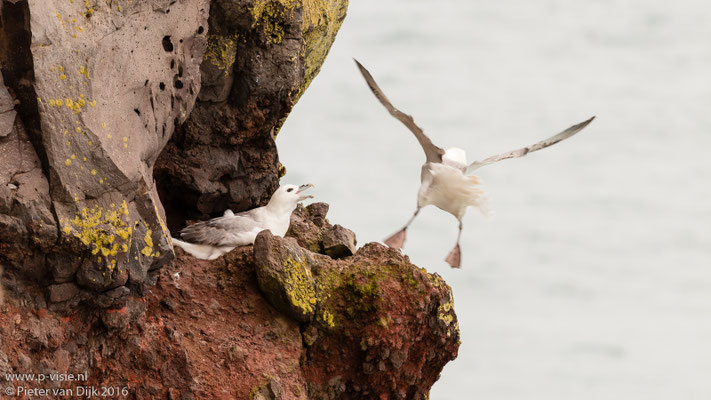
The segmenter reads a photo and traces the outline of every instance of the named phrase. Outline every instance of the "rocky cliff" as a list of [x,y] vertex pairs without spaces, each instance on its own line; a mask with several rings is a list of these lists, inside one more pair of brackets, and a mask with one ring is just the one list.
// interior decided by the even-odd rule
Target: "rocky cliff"
[[288,113],[317,73],[345,16],[347,0],[247,0],[111,0],[0,0],[0,267],[5,266],[0,289],[0,378],[16,388],[73,389],[77,382],[56,381],[19,384],[5,373],[51,374],[86,373],[80,385],[126,388],[132,398],[425,398],[445,363],[456,357],[459,335],[449,287],[439,278],[411,264],[399,253],[374,243],[357,249],[354,233],[328,222],[324,203],[295,211],[287,239],[261,233],[254,246],[244,246],[213,262],[199,261],[171,247],[170,234],[190,220],[218,215],[228,207],[237,212],[263,204],[278,184],[284,168],[278,161],[275,138]]

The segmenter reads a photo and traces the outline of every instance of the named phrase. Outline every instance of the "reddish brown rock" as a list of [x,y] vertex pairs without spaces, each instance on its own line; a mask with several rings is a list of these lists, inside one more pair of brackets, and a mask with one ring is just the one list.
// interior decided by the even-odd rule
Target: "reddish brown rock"
[[[352,257],[336,260],[300,247],[293,238],[278,238],[265,231],[259,237],[255,256],[253,246],[240,247],[214,262],[200,261],[178,250],[178,257],[159,271],[157,285],[143,298],[129,298],[122,306],[105,310],[80,306],[70,313],[56,314],[50,310],[29,311],[12,291],[0,317],[0,352],[5,353],[4,369],[50,368],[63,373],[89,372],[87,385],[129,387],[130,396],[138,398],[261,398],[298,399],[425,398],[446,363],[456,357],[460,339],[449,287],[438,277],[409,263],[407,258],[379,244],[367,244]],[[273,289],[294,305],[309,305],[311,313],[296,315],[274,301]],[[265,266],[286,273],[271,276],[277,285],[259,285],[259,270]],[[292,269],[310,272],[309,290],[299,290],[300,275],[288,272]]]

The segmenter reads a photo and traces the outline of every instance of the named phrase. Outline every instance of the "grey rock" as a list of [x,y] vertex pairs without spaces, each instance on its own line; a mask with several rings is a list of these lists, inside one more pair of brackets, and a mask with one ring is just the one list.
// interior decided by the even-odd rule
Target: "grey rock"
[[328,223],[326,216],[329,210],[329,204],[321,202],[317,202],[313,203],[306,207],[306,211],[308,214],[309,218],[315,225],[319,227],[325,227]]
[[48,182],[42,171],[40,160],[21,121],[13,109],[15,102],[9,95],[4,79],[0,75],[0,261],[21,271],[32,279],[42,279],[46,273],[44,258],[40,253],[47,253],[56,244],[58,231],[51,209]]
[[4,84],[0,76],[0,138],[8,136],[12,132],[17,114],[14,108],[14,101]]
[[334,225],[323,232],[322,245],[325,253],[329,256],[335,259],[346,257],[355,254],[356,250],[356,240],[355,233],[348,229],[340,225]]
[[70,282],[66,283],[51,285],[48,287],[49,295],[49,301],[53,303],[57,303],[67,301],[71,299],[79,293],[79,289],[76,284]]
[[61,253],[53,252],[47,256],[47,264],[50,266],[53,278],[56,283],[62,283],[74,280],[74,276],[81,263],[81,261],[76,257],[66,253]]
[[128,279],[128,273],[125,267],[117,266],[112,269],[104,263],[107,261],[103,259],[104,265],[99,267],[94,260],[85,259],[77,272],[77,283],[82,287],[102,292],[125,284]]
[[[17,6],[26,8],[25,20],[13,20],[13,31],[5,31],[8,40],[18,47],[17,56],[3,57],[3,70],[11,71],[11,81],[0,86],[0,184],[1,196],[12,201],[0,200],[0,214],[20,219],[28,229],[19,236],[13,224],[0,224],[0,244],[17,243],[0,251],[3,260],[21,269],[35,248],[46,254],[54,247],[76,257],[91,254],[97,270],[115,261],[123,272],[127,265],[140,264],[142,271],[158,266],[172,256],[163,210],[154,184],[153,165],[176,125],[184,122],[192,108],[200,88],[200,67],[207,44],[206,32],[210,0],[172,2],[156,0],[123,3],[46,0],[30,0]],[[83,284],[102,291],[115,284],[125,284],[114,276],[97,285],[89,283],[100,280],[84,268]],[[50,264],[60,283],[69,278],[72,268]],[[5,86],[11,88],[21,102],[17,116]],[[145,275],[133,274],[132,284]],[[17,187],[7,198],[5,191]],[[26,134],[21,122],[28,124]]]

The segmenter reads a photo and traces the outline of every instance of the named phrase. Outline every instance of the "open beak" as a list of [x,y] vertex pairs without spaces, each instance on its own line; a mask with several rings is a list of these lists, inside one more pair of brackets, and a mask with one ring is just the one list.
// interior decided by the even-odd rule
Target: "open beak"
[[[297,194],[301,194],[304,191],[314,186],[313,184],[303,184],[305,185],[301,185],[298,189]],[[315,196],[309,195],[302,195],[299,197],[299,201],[301,201],[309,198],[313,198]]]

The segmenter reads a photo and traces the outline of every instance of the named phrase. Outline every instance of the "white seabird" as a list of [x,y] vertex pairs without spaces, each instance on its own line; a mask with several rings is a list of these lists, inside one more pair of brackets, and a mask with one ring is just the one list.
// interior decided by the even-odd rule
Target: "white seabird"
[[186,227],[180,232],[181,240],[172,237],[173,244],[179,246],[198,259],[213,260],[225,254],[238,246],[253,244],[258,233],[264,230],[270,230],[273,235],[283,237],[289,228],[291,215],[298,203],[312,196],[301,193],[314,185],[309,184],[298,187],[294,185],[286,185],[277,189],[266,206],[256,208],[235,214],[230,209],[226,210],[223,216],[206,221],[199,222]]
[[459,222],[459,229],[456,244],[445,260],[451,267],[460,268],[461,254],[459,243],[463,226],[462,220],[469,206],[475,206],[485,215],[489,214],[486,193],[478,186],[481,182],[477,176],[466,176],[471,172],[482,166],[506,159],[520,157],[532,152],[548,147],[572,136],[587,126],[595,117],[573,126],[556,135],[527,147],[493,156],[467,165],[465,150],[455,147],[444,150],[434,144],[416,124],[411,116],[400,111],[392,105],[376,83],[372,76],[358,61],[354,60],[372,92],[393,117],[399,120],[413,133],[425,152],[426,160],[421,169],[421,185],[418,192],[416,211],[403,228],[384,241],[391,248],[403,248],[406,236],[406,230],[423,207],[431,204],[455,216]]

